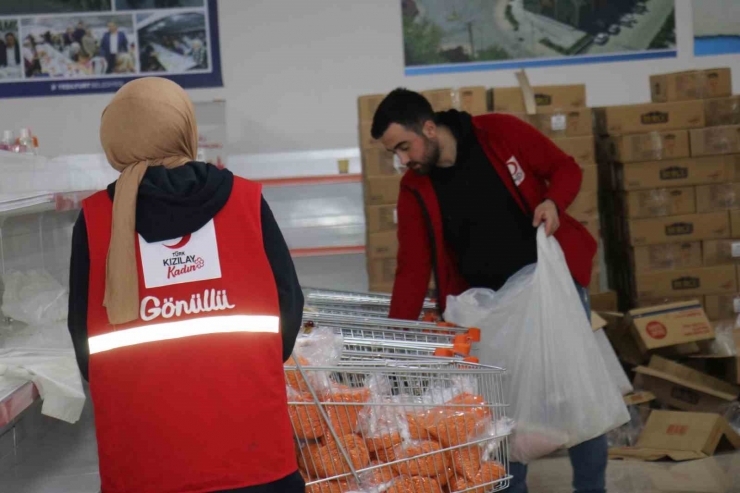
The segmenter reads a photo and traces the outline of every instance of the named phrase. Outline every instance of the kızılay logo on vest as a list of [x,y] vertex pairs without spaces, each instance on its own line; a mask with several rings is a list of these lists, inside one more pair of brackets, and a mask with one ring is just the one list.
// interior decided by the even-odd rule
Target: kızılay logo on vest
[[179,251],[187,245],[193,235],[189,234],[180,239],[176,244],[172,245],[163,244],[163,246],[171,250],[175,250],[170,258],[166,258],[162,260],[163,266],[167,268],[167,279],[172,279],[185,274],[201,269],[205,266],[205,260],[201,257],[194,255],[188,255],[181,251]]

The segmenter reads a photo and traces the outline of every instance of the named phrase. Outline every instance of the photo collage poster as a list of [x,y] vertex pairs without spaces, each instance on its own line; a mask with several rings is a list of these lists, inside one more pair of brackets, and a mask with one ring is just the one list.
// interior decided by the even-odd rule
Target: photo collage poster
[[0,97],[15,97],[115,92],[130,79],[147,76],[164,76],[186,88],[221,87],[222,81],[216,0],[1,0],[0,5]]

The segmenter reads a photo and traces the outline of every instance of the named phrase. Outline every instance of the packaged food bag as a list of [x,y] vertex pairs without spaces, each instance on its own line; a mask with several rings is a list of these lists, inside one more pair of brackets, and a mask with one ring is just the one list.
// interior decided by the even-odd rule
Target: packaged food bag
[[449,296],[444,319],[459,325],[480,327],[482,334],[479,355],[482,363],[504,367],[508,372],[505,393],[511,415],[517,424],[511,442],[511,460],[526,463],[563,447],[568,448],[604,434],[628,421],[630,417],[625,404],[607,369],[557,239],[545,235],[541,226],[537,234],[538,262],[519,271],[498,292],[482,289],[473,289],[459,296]]

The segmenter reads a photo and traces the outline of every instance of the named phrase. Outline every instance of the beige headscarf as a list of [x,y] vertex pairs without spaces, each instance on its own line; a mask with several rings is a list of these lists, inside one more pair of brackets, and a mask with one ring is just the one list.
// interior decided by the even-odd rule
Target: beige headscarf
[[136,267],[135,232],[136,205],[138,188],[148,166],[176,167],[197,159],[197,128],[193,106],[186,92],[177,84],[166,79],[151,77],[132,81],[123,86],[103,112],[100,132],[101,144],[112,167],[122,173],[116,184],[113,206],[112,233],[107,259],[106,282],[104,303],[110,324],[120,324],[136,320],[139,315],[138,272]]

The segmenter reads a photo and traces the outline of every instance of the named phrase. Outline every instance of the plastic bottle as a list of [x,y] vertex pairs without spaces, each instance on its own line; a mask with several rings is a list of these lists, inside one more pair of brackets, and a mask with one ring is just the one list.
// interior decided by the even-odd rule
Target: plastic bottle
[[13,130],[5,130],[3,133],[3,138],[0,142],[0,150],[8,151],[12,152],[15,144],[15,140],[13,136]]
[[20,132],[20,136],[17,142],[19,146],[18,152],[23,153],[31,154],[35,154],[34,141],[28,128],[21,128]]

